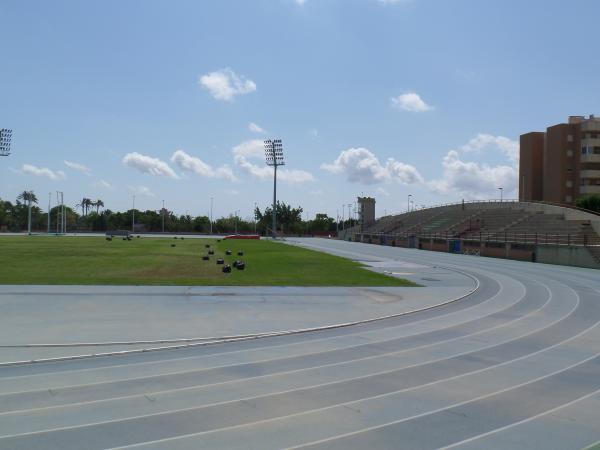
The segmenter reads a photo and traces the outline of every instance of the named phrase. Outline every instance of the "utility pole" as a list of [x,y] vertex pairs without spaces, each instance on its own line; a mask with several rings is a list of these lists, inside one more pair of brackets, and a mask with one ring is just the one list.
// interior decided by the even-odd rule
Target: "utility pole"
[[51,221],[50,217],[51,205],[51,193],[50,191],[48,200],[47,225],[47,233],[50,234],[50,229]]
[[162,233],[166,232],[165,231],[165,202],[166,201],[162,200]]
[[264,141],[266,165],[274,167],[273,203],[272,208],[272,235],[273,239],[276,239],[276,214],[277,200],[276,196],[277,174],[277,167],[285,165],[284,160],[282,143],[281,139],[276,139],[272,140],[270,139]]
[[135,225],[135,195],[133,195],[132,212],[132,233],[136,232],[135,231],[134,227]]
[[31,204],[32,202],[30,197],[28,200],[28,234],[31,235]]
[[351,203],[347,205],[348,207],[348,219],[349,217],[350,227],[354,226],[353,225],[352,220],[352,216],[351,211],[352,205]]
[[254,206],[254,233],[257,234],[257,216],[256,212],[257,208],[257,204],[255,201]]
[[57,234],[65,234],[66,230],[65,217],[66,217],[64,203],[64,193],[60,191],[57,191]]
[[408,194],[407,201],[407,212],[410,212],[410,198],[413,196],[410,194]]
[[213,197],[211,197],[210,200],[210,234],[214,233],[213,232]]

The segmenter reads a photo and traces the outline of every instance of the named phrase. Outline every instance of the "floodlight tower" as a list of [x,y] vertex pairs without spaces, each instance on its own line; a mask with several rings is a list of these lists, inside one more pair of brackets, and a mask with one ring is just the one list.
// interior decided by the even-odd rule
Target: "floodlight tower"
[[269,140],[264,141],[266,165],[274,167],[274,182],[273,195],[272,218],[272,233],[273,239],[276,239],[276,196],[277,174],[277,167],[285,165],[284,160],[282,143],[281,139]]
[[10,156],[10,149],[12,137],[12,130],[2,128],[0,131],[0,156]]

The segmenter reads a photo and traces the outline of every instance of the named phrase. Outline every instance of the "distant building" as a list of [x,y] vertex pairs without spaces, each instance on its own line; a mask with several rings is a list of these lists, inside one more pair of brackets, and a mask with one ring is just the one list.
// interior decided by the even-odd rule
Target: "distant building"
[[364,227],[373,224],[375,221],[375,199],[370,197],[358,197],[359,213],[359,221],[360,225]]
[[595,193],[600,194],[600,119],[590,115],[588,119],[582,116],[570,116],[568,122],[548,127],[545,132],[530,132],[520,136],[519,201],[544,201],[562,204],[572,204],[582,195]]

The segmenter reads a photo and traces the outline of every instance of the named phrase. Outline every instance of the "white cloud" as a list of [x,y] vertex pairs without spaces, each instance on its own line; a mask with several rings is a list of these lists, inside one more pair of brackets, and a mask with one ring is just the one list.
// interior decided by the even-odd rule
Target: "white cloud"
[[390,193],[386,190],[380,187],[376,190],[377,193],[387,197],[391,196],[390,195]]
[[421,98],[417,93],[413,92],[408,92],[392,98],[390,100],[392,107],[403,110],[413,112],[425,112],[433,109],[433,107],[429,105],[424,101]]
[[378,0],[379,3],[385,5],[389,5],[403,3],[407,3],[412,0]]
[[66,166],[74,170],[90,175],[91,171],[91,169],[86,166],[82,164],[68,161],[65,160],[64,163]]
[[110,190],[114,190],[115,189],[113,185],[105,180],[103,179],[101,179],[94,183],[93,184],[94,187],[102,188]]
[[235,96],[246,94],[256,91],[257,87],[254,81],[245,78],[244,76],[238,75],[230,68],[226,68],[203,75],[199,78],[198,82],[203,88],[207,89],[214,98],[219,100],[232,101]]
[[150,197],[154,197],[156,196],[147,186],[139,185],[137,186],[129,186],[129,190],[135,195]]
[[[264,143],[260,140],[249,140],[241,143],[233,148],[234,162],[245,172],[256,178],[263,179],[273,179],[273,168],[268,166],[255,164],[247,159],[264,159]],[[283,168],[279,168],[277,174],[280,181],[293,184],[299,184],[314,181],[314,176],[309,172],[301,170],[290,170]]]
[[319,136],[319,133],[317,129],[313,128],[314,129],[310,129],[308,132],[311,137],[316,138]]
[[489,134],[480,133],[476,137],[471,139],[468,143],[462,146],[461,151],[468,152],[480,153],[484,151],[497,150],[501,151],[510,161],[517,161],[519,158],[519,143],[506,137],[489,135]]
[[42,176],[47,177],[54,181],[63,180],[67,178],[64,172],[59,170],[58,171],[54,171],[48,168],[40,168],[36,166],[29,164],[23,164],[21,170],[22,173],[31,174],[37,176]]
[[252,123],[249,123],[248,127],[251,132],[256,133],[263,134],[267,132],[261,127],[255,123],[254,122],[250,122]]
[[331,173],[345,175],[349,182],[355,182],[365,184],[373,184],[394,181],[403,184],[411,184],[422,183],[423,179],[419,172],[414,166],[400,162],[392,158],[388,159],[385,165],[382,165],[376,156],[369,150],[365,148],[351,148],[341,152],[337,159],[332,164],[322,164],[321,168]]
[[238,156],[242,156],[246,158],[264,158],[265,154],[264,145],[264,141],[257,139],[252,139],[254,140],[245,141],[234,147],[233,150],[234,157]]
[[294,0],[294,1],[297,5],[302,6],[306,3],[306,0]]
[[[517,195],[518,177],[518,162],[519,146],[517,142],[501,136],[496,136],[480,134],[456,150],[450,150],[442,160],[443,174],[441,179],[431,181],[427,184],[431,190],[437,193],[459,195],[467,199],[475,199],[496,198],[498,194],[498,188],[502,186],[506,197],[513,197]],[[508,164],[493,165],[471,161],[464,161],[460,154],[479,153],[484,151],[488,152],[493,151],[503,154],[508,159]]]
[[215,169],[211,166],[198,158],[188,154],[182,150],[178,150],[173,153],[171,160],[172,162],[177,165],[180,169],[193,172],[203,177],[212,178],[220,178],[232,181],[236,181],[236,178],[231,169],[231,168],[225,165]]
[[171,178],[178,179],[178,176],[169,165],[162,160],[135,152],[129,153],[124,156],[122,161],[124,165],[135,169],[143,173],[147,173],[156,176],[165,176]]

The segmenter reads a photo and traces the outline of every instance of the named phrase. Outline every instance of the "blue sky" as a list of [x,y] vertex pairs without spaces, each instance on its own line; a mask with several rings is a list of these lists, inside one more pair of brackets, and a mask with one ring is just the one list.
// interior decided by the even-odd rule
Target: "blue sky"
[[268,206],[272,193],[272,176],[264,164],[260,140],[281,137],[287,162],[278,189],[280,200],[303,207],[309,217],[321,211],[333,215],[360,194],[376,196],[378,215],[405,210],[408,193],[418,206],[496,196],[501,185],[506,197],[516,197],[519,134],[566,120],[568,115],[598,114],[600,58],[595,49],[600,3],[593,0],[554,1],[420,0],[337,0],[105,1],[100,2],[0,0],[0,39],[4,63],[0,75],[0,128],[13,128],[13,155],[0,159],[0,197],[12,200],[24,189],[34,189],[45,208],[48,192],[64,191],[66,203],[73,206],[83,197],[101,198],[110,210],[128,209],[135,193],[138,209],[160,209],[163,200],[175,213],[206,214],[213,196],[215,216],[236,212],[249,217],[255,204]]

